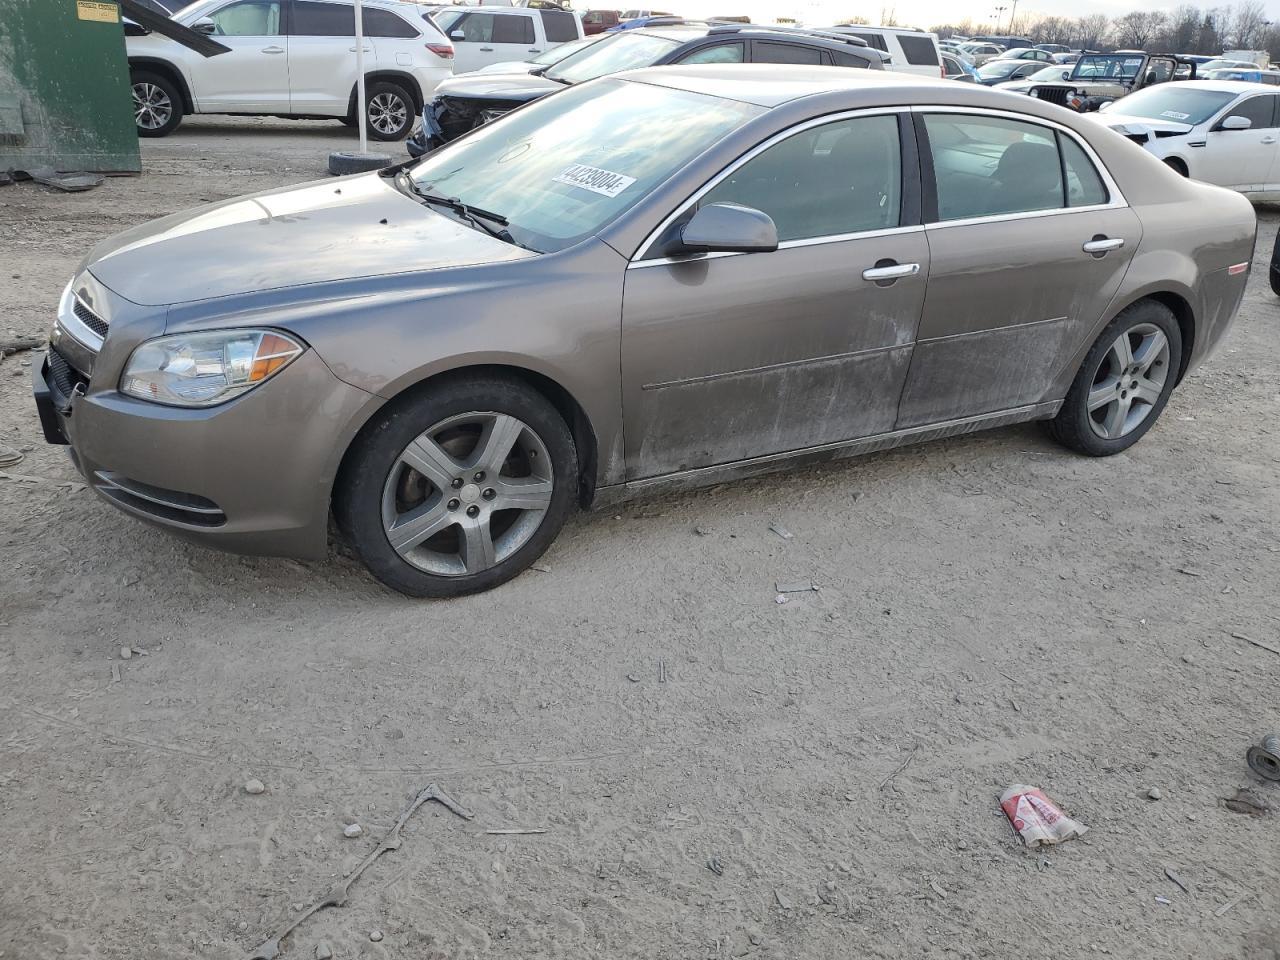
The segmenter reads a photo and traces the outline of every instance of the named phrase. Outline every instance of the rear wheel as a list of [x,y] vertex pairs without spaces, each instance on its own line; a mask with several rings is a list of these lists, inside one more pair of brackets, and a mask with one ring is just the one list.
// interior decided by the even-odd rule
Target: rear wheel
[[1051,435],[1065,446],[1090,456],[1108,456],[1123,451],[1138,441],[1159,417],[1175,385],[1181,361],[1182,342],[1180,328],[1172,312],[1162,304],[1147,300],[1128,307],[1108,325],[1087,355],[1057,416],[1049,424]]
[[450,597],[490,589],[516,576],[534,562],[556,538],[573,506],[577,487],[577,457],[570,431],[556,410],[542,395],[520,382],[498,379],[445,381],[394,407],[367,428],[350,453],[335,498],[335,515],[357,553],[376,577],[395,590],[418,597]]
[[131,86],[136,128],[140,137],[155,138],[167,136],[180,124],[183,114],[180,92],[168,77],[148,71],[132,71],[131,76]]
[[415,119],[413,97],[402,87],[391,82],[379,81],[368,85],[366,96],[367,131],[370,138],[381,141],[398,141],[404,139],[412,129]]

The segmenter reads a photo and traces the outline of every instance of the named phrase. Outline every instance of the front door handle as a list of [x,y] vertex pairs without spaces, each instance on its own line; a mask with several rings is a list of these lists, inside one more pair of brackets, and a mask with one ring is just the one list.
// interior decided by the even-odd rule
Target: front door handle
[[493,48],[489,47],[481,47],[479,52],[493,52]]
[[529,47],[528,52],[533,53],[538,53],[542,52],[540,49],[536,48],[530,48]]
[[[372,52],[372,48],[366,46],[362,48],[364,53],[368,53]],[[356,48],[354,45],[349,48],[349,52],[356,52]]]
[[262,52],[266,54],[281,54],[285,52],[283,47],[277,46],[269,46],[262,49]]
[[865,269],[862,274],[863,280],[875,282],[893,281],[918,274],[921,266],[917,263],[893,263]]
[[1268,136],[1259,141],[1263,144],[1269,145],[1277,143],[1277,138],[1273,136]]
[[1125,242],[1123,238],[1115,238],[1097,237],[1081,245],[1083,252],[1093,255],[1101,255],[1111,251],[1123,248]]

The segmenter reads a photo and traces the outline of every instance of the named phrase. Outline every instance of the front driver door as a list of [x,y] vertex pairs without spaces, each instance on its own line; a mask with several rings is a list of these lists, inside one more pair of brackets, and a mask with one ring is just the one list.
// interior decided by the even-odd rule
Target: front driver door
[[1093,332],[1121,281],[1141,237],[1141,223],[1074,137],[1064,129],[993,113],[933,110],[920,113],[924,154],[934,170],[937,212],[925,208],[931,267],[928,293],[897,427],[908,428],[1021,408],[1059,397],[1047,396],[1065,362]]
[[[627,477],[639,479],[845,441],[892,429],[924,298],[929,256],[918,216],[918,171],[907,113],[886,112],[809,122],[768,141],[719,177],[676,217],[627,270],[624,289],[622,349]],[[776,223],[780,244],[775,252],[666,258],[663,248],[700,203],[734,202],[765,211]]]
[[279,0],[236,0],[219,8],[208,15],[215,25],[212,37],[229,48],[231,52],[208,58],[197,56],[188,58],[192,89],[201,112],[253,113],[264,112],[289,113],[290,101],[287,39],[283,34],[282,12],[284,4]]
[[[1245,191],[1260,190],[1270,177],[1279,131],[1275,120],[1277,94],[1264,93],[1239,101],[1214,122],[1195,158],[1194,175],[1207,182]],[[1222,123],[1230,117],[1244,117],[1252,123],[1247,129],[1222,129]]]

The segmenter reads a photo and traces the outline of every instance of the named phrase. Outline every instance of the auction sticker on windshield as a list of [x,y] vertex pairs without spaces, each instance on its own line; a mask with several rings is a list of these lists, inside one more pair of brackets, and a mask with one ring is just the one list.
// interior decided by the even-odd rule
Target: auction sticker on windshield
[[564,183],[612,198],[618,196],[621,192],[634,183],[637,179],[583,164],[573,164],[554,178],[554,182]]
[[1159,116],[1178,121],[1184,121],[1190,118],[1189,114],[1172,111],[1164,111]]

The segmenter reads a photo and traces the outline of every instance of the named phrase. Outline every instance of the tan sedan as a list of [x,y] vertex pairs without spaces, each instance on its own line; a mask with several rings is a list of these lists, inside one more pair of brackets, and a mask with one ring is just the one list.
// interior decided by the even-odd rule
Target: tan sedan
[[231,200],[144,225],[98,246],[67,288],[35,394],[49,441],[71,444],[79,467],[98,494],[129,514],[214,546],[263,553],[323,557],[330,512],[372,572],[391,587],[415,595],[446,596],[487,589],[520,573],[548,547],[576,505],[609,502],[668,484],[695,484],[1027,420],[1043,420],[1065,446],[1095,457],[1123,451],[1151,428],[1180,379],[1220,343],[1242,299],[1257,226],[1251,204],[1238,194],[1185,179],[1110,129],[1056,107],[970,85],[824,67],[712,65],[644,70],[578,85],[514,111],[405,167]]

